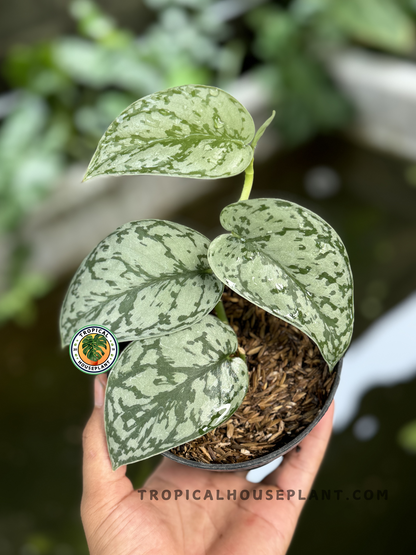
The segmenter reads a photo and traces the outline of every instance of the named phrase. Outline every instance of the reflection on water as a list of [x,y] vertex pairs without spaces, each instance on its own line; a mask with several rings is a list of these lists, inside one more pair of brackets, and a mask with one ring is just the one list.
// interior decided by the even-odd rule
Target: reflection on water
[[379,429],[379,420],[375,416],[371,415],[364,415],[359,418],[355,423],[353,429],[354,436],[361,441],[368,441],[372,439],[377,433]]
[[256,483],[260,482],[267,476],[272,472],[279,467],[283,460],[283,457],[279,457],[273,461],[259,468],[251,470],[247,473],[246,478],[249,482]]
[[335,397],[335,409],[334,430],[340,432],[348,426],[355,416],[365,393],[375,387],[392,385],[409,380],[416,375],[416,292],[380,318],[352,344],[345,357],[342,378]]

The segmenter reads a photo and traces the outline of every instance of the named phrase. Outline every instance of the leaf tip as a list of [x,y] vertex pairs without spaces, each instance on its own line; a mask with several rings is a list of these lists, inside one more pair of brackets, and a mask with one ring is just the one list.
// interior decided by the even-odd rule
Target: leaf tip
[[87,171],[83,177],[82,182],[85,182],[89,180],[93,177],[89,172],[88,169]]
[[[117,459],[113,457],[113,454],[110,449],[109,443],[108,442],[109,432],[106,428],[106,436],[108,453],[111,465],[112,471],[114,472],[121,466],[122,466],[117,460]],[[106,392],[107,394],[107,389]]]
[[276,113],[274,109],[271,116],[263,123],[263,124],[258,130],[253,140],[251,145],[254,151],[258,142],[263,135],[268,126],[270,125],[274,118]]

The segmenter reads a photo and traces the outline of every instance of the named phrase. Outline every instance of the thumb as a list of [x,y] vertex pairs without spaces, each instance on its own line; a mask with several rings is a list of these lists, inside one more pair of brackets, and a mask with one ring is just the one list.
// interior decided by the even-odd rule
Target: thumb
[[104,399],[107,380],[106,375],[97,375],[94,381],[94,410],[83,432],[83,505],[104,506],[108,503],[114,504],[118,502],[133,490],[132,484],[126,476],[126,466],[122,466],[113,472],[106,442],[104,424]]

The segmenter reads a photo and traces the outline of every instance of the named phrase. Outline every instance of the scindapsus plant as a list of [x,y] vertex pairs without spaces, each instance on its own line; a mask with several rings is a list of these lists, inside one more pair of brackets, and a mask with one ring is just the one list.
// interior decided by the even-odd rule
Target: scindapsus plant
[[256,133],[252,117],[237,100],[224,91],[212,87],[188,85],[152,94],[133,103],[110,126],[102,138],[87,170],[85,180],[104,174],[152,174],[207,179],[223,178],[245,172],[245,182],[240,200],[224,208],[221,214],[221,224],[227,232],[211,242],[200,233],[180,224],[154,219],[130,222],[120,227],[98,244],[82,263],[70,284],[62,309],[60,322],[62,342],[65,346],[81,326],[96,324],[107,326],[119,341],[131,341],[109,375],[105,405],[105,422],[109,453],[114,468],[159,454],[203,435],[228,420],[241,404],[248,388],[248,370],[244,357],[238,356],[237,336],[228,324],[221,300],[224,284],[247,300],[298,328],[314,341],[331,371],[344,354],[351,340],[353,321],[353,288],[351,270],[345,247],[336,232],[316,214],[294,203],[275,199],[249,199],[253,178],[253,158],[255,147],[273,116]]

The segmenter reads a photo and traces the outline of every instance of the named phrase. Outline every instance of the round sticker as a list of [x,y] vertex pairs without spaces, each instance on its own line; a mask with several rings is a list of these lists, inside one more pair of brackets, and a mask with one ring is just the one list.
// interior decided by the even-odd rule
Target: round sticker
[[99,374],[107,371],[113,366],[117,359],[119,354],[119,346],[116,338],[112,332],[103,326],[93,325],[85,326],[79,330],[73,337],[69,348],[71,359],[75,366],[80,370],[89,374]]

